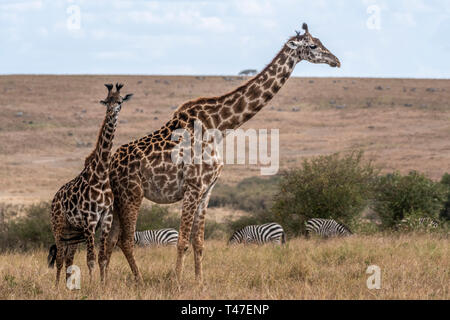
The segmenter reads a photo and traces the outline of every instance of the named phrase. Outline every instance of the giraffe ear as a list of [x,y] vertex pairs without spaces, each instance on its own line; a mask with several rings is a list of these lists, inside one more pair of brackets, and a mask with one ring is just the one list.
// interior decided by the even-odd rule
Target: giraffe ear
[[106,101],[102,100],[101,99],[100,104],[107,106],[105,105],[107,105]]
[[301,43],[298,41],[290,40],[292,41],[288,41],[286,45],[291,49],[295,50],[296,49],[300,46]]
[[128,101],[132,98],[133,94],[128,94],[123,98],[123,102]]

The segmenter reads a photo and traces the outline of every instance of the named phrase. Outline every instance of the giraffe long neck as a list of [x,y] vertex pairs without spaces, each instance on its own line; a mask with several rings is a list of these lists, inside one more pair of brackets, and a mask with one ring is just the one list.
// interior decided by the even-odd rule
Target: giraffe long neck
[[284,45],[282,50],[278,53],[269,65],[257,75],[242,86],[231,92],[222,96],[213,98],[204,98],[186,103],[179,108],[176,113],[180,118],[192,116],[197,118],[208,128],[220,129],[223,132],[228,129],[236,129],[249,120],[264,107],[268,103],[287,81],[299,60],[290,54],[291,49]]
[[91,165],[93,170],[99,179],[103,179],[108,176],[108,171],[111,151],[113,143],[114,135],[116,129],[117,123],[118,114],[110,114],[108,113],[105,118],[101,127],[99,133],[95,149],[92,152],[85,160],[85,166]]

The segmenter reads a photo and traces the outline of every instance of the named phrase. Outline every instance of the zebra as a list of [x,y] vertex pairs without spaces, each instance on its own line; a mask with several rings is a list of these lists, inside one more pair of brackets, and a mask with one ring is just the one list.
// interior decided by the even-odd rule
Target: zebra
[[313,232],[317,234],[322,237],[344,236],[348,236],[353,235],[349,228],[342,224],[337,222],[332,219],[328,219],[314,218],[309,220],[305,223],[306,227],[307,235],[308,236]]
[[427,217],[421,217],[420,219],[414,220],[403,219],[398,225],[398,228],[407,230],[411,225],[411,221],[413,226],[432,229],[437,229],[439,226],[439,222],[431,218]]
[[169,246],[176,246],[178,239],[178,231],[172,228],[166,228],[164,229],[139,231],[135,232],[134,239],[136,245],[143,246],[156,246],[160,245]]
[[275,223],[267,223],[262,225],[253,225],[247,226],[234,232],[230,239],[229,238],[228,244],[234,244],[245,243],[243,244],[254,243],[259,245],[271,242],[277,244],[282,244],[286,243],[286,235],[283,229],[279,224]]
[[438,222],[431,218],[427,217],[422,217],[424,218],[419,218],[419,224],[420,226],[424,226],[430,228],[438,228],[439,224]]

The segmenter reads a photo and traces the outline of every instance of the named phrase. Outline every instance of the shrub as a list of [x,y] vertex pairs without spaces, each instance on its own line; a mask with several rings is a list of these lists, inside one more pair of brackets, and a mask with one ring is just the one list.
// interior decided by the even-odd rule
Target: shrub
[[380,177],[376,189],[376,199],[374,209],[380,217],[384,228],[396,228],[400,221],[410,216],[423,217],[429,217],[437,220],[443,207],[446,195],[446,191],[442,184],[431,180],[424,175],[415,171],[413,171],[404,176],[397,172]]
[[227,206],[236,209],[247,211],[253,213],[260,213],[269,211],[272,205],[274,195],[277,191],[277,185],[281,177],[277,176],[267,178],[253,177],[244,179],[235,186],[223,185],[219,185],[213,190],[208,207],[223,207]]
[[439,231],[441,230],[439,229],[443,227],[443,225],[438,225],[438,227],[435,227],[428,222],[423,223],[420,222],[420,218],[421,218],[425,217],[423,213],[419,211],[413,211],[403,219],[395,228],[399,231],[408,232],[412,232],[423,231],[427,233],[432,232]]
[[138,231],[159,229],[166,228],[174,228],[178,230],[180,221],[179,217],[173,213],[169,212],[168,208],[157,205],[153,205],[149,207],[143,206],[140,210],[136,225],[136,230]]
[[282,223],[286,231],[293,235],[304,233],[304,223],[311,218],[331,218],[350,225],[353,219],[358,216],[366,206],[373,193],[373,187],[376,180],[376,171],[371,163],[363,160],[363,152],[352,152],[343,156],[336,154],[328,156],[322,156],[309,160],[305,160],[300,168],[287,171],[283,177],[272,209],[277,220]]
[[353,219],[351,223],[348,226],[352,232],[352,233],[360,235],[371,235],[375,234],[380,231],[379,230],[379,226],[373,221],[366,219]]
[[449,173],[445,173],[441,180],[441,184],[446,188],[447,188],[447,199],[444,205],[444,207],[440,215],[441,219],[448,220],[450,220],[450,175]]
[[8,222],[4,224],[0,241],[0,246],[2,250],[9,249],[21,249],[25,250],[42,246],[48,246],[54,242],[50,221],[50,203],[39,203],[31,206],[25,210],[26,214],[25,216]]
[[222,239],[226,238],[228,232],[227,227],[226,225],[222,223],[218,223],[214,221],[207,220],[205,226],[205,239]]

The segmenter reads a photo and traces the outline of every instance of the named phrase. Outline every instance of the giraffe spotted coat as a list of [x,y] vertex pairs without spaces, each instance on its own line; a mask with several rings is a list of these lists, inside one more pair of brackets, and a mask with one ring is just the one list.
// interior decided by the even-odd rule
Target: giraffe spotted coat
[[56,262],[57,270],[56,283],[58,283],[62,267],[65,259],[66,268],[72,265],[78,243],[86,241],[87,249],[87,262],[91,279],[93,269],[95,265],[95,257],[94,238],[96,229],[101,227],[99,262],[101,277],[103,281],[106,262],[106,240],[112,225],[112,216],[113,194],[110,186],[109,173],[110,154],[118,117],[123,102],[129,100],[132,95],[127,95],[124,99],[119,95],[122,85],[116,84],[116,91],[113,91],[113,85],[107,85],[108,93],[106,100],[100,102],[106,106],[106,115],[100,130],[96,146],[92,153],[86,158],[85,167],[79,175],[60,188],[54,197],[51,208],[51,224],[56,244],[50,249],[49,262],[50,267]]
[[[111,185],[114,195],[114,216],[112,229],[108,239],[107,257],[108,264],[112,250],[117,243],[126,257],[133,273],[138,281],[142,279],[134,257],[133,249],[135,227],[139,209],[144,197],[156,203],[165,204],[182,201],[182,210],[177,252],[176,272],[177,278],[181,279],[185,254],[191,238],[194,251],[195,273],[198,282],[202,283],[202,262],[204,242],[205,214],[211,192],[222,170],[223,163],[216,151],[211,153],[212,161],[208,163],[203,162],[199,164],[173,163],[170,153],[179,142],[171,141],[172,133],[178,129],[186,129],[190,134],[192,148],[194,143],[194,123],[197,119],[202,125],[202,132],[208,129],[218,129],[225,135],[227,129],[236,129],[249,120],[265,106],[279,91],[288,79],[297,63],[304,60],[314,63],[326,63],[333,67],[340,66],[339,60],[324,47],[319,39],[312,37],[304,23],[305,34],[291,37],[268,66],[245,84],[226,94],[216,97],[202,98],[184,103],[175,112],[172,118],[160,129],[146,136],[118,148],[111,161],[110,168]],[[202,148],[208,147],[208,143],[204,142]]]

